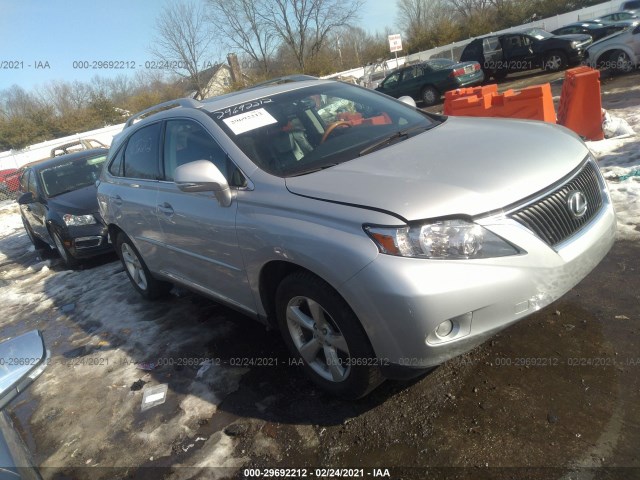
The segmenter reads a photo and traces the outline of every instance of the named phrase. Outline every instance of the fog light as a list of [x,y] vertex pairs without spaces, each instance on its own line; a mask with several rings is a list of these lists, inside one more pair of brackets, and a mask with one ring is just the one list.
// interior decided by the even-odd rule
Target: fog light
[[442,322],[433,330],[429,333],[425,339],[426,344],[436,345],[457,340],[468,335],[471,331],[471,325],[473,317],[473,312],[467,312],[467,313],[453,317]]
[[441,338],[445,337],[451,333],[453,329],[453,323],[451,320],[447,320],[443,322],[436,328],[435,332],[438,337]]

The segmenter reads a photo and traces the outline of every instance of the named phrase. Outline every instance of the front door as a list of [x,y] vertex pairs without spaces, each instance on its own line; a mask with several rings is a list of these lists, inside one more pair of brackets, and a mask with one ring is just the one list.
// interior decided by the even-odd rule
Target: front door
[[255,311],[238,243],[235,224],[238,201],[234,198],[230,206],[221,206],[211,192],[197,193],[186,193],[179,190],[173,180],[176,167],[195,160],[208,160],[215,164],[228,179],[227,170],[229,163],[227,156],[207,130],[197,122],[186,118],[166,121],[164,148],[164,178],[159,184],[157,204],[159,222],[162,230],[164,255],[163,272],[228,303]]

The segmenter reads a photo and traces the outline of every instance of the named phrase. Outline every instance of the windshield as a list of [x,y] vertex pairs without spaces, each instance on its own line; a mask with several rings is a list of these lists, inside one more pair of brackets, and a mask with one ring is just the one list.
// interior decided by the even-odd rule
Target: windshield
[[86,158],[79,160],[74,160],[58,164],[44,169],[40,171],[41,182],[44,190],[47,197],[53,197],[57,195],[82,188],[94,184],[99,177],[103,165],[106,159],[106,154],[94,157]]
[[[258,166],[269,173],[283,177],[299,175],[345,162],[356,158],[369,147],[391,137],[389,144],[420,133],[440,122],[424,113],[377,93],[361,88],[341,83],[327,83],[310,87],[300,88],[284,93],[259,99],[255,101],[212,112],[211,116],[245,154]],[[386,143],[378,148],[386,148]]]
[[534,28],[523,32],[530,36],[534,37],[539,40],[552,37],[554,35],[552,34],[539,28]]

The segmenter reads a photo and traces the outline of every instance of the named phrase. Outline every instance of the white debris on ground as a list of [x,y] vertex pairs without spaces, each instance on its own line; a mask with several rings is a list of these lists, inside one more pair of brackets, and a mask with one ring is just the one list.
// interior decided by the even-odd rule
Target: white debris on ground
[[640,119],[640,86],[609,90],[603,96],[603,105],[611,119],[620,119],[633,130],[634,134],[625,134],[621,136],[598,141],[586,142],[598,160],[602,172],[607,180],[618,219],[618,238],[630,240],[640,240],[640,175]]
[[[28,393],[41,399],[31,419],[32,428],[42,427],[48,442],[47,455],[40,463],[40,467],[80,467],[99,465],[113,467],[139,466],[149,458],[171,455],[174,445],[196,436],[201,421],[210,419],[223,399],[238,388],[240,379],[249,370],[213,363],[197,377],[203,355],[212,355],[207,346],[215,339],[224,339],[236,325],[216,313],[217,305],[207,302],[199,303],[173,297],[157,302],[143,302],[132,288],[120,263],[112,260],[85,270],[64,270],[53,252],[48,260],[40,260],[26,235],[15,202],[1,202],[0,207],[0,328],[4,338],[35,328],[43,329],[48,348],[53,352],[51,363]],[[226,466],[239,466],[243,459],[231,460],[235,440],[222,434],[206,439],[207,451],[216,451],[216,458],[227,458]],[[171,386],[165,403],[141,412],[142,395],[145,388],[166,383]],[[144,362],[159,365],[149,371],[143,371],[135,366]],[[136,445],[136,448],[119,448],[112,444],[118,437],[123,445]],[[135,389],[131,386],[140,380],[143,385]]]

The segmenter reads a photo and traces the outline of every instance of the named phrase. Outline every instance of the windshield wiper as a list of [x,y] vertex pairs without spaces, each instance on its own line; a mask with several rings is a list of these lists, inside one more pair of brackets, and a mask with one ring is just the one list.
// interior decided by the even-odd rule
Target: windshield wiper
[[290,177],[295,177],[304,175],[312,173],[319,171],[338,165],[338,163],[328,163],[330,164],[325,164],[319,167],[301,171],[289,176]]
[[410,133],[419,130],[426,130],[432,127],[430,126],[417,126],[406,130],[400,130],[381,140],[365,148],[359,152],[359,156],[365,155],[388,145],[395,140],[403,138],[405,139],[409,137]]

